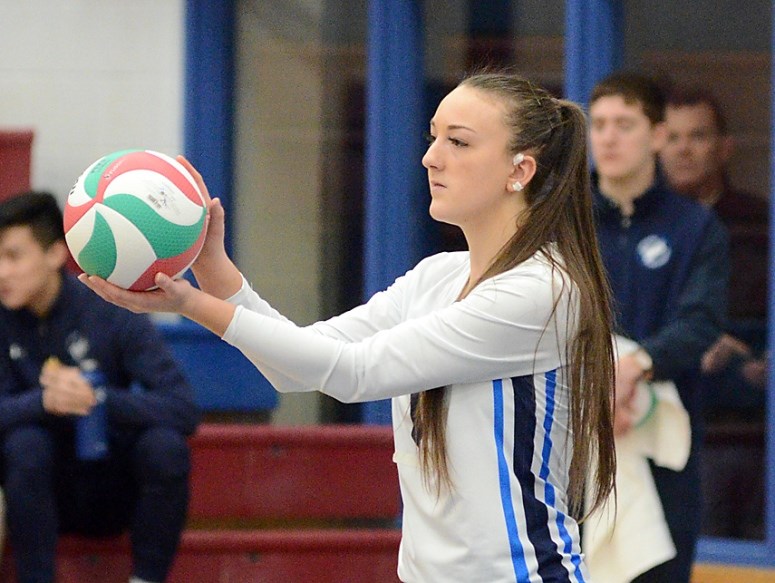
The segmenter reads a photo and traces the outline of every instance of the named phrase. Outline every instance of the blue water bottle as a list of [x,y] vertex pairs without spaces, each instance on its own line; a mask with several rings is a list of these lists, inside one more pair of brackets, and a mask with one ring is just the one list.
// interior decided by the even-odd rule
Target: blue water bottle
[[108,441],[106,401],[106,388],[107,380],[104,374],[98,369],[93,361],[85,361],[81,366],[82,375],[89,381],[95,391],[96,403],[87,415],[78,417],[76,421],[76,455],[79,460],[98,460],[106,458],[109,450]]

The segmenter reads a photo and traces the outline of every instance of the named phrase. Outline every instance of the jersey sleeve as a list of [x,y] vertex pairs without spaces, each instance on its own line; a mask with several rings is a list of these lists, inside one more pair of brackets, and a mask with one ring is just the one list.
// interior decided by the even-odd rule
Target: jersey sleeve
[[[355,341],[363,339],[382,329],[394,326],[402,317],[402,302],[407,280],[411,275],[411,271],[407,275],[400,277],[384,291],[378,292],[367,302],[333,318],[310,325],[309,330],[323,336],[349,341]],[[243,275],[243,283],[241,289],[226,301],[268,318],[286,322],[291,322],[254,291]]]
[[[305,328],[309,333],[349,342],[356,342],[375,334],[378,330],[394,326],[401,318],[401,305],[406,286],[408,274],[399,278],[386,290],[377,293],[366,303],[328,320],[315,323]],[[241,289],[233,296],[227,299],[230,303],[271,320],[275,320],[287,323],[291,326],[295,326],[290,320],[275,309],[255,292],[244,277]],[[310,386],[275,369],[266,362],[257,366],[266,379],[276,388],[285,392],[300,392],[314,390]]]
[[[557,335],[557,322],[568,322],[567,289],[560,293],[548,269],[530,270],[518,268],[481,284],[465,299],[424,315],[379,327],[369,320],[373,314],[381,324],[390,324],[390,319],[380,311],[390,294],[334,320],[308,328],[300,328],[288,321],[239,306],[223,339],[241,350],[281,391],[318,390],[344,402],[357,402],[394,397],[440,386],[527,374],[556,368],[564,357],[565,335]],[[557,302],[556,315],[552,315],[558,292],[565,300]]]

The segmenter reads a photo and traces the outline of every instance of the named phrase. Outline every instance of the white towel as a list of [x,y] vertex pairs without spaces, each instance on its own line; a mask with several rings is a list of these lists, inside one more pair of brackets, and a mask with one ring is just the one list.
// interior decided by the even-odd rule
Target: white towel
[[[643,424],[616,439],[617,472],[616,476],[617,492],[616,505],[613,498],[586,520],[584,527],[583,546],[592,580],[596,583],[628,583],[640,574],[674,557],[676,553],[664,516],[663,511],[648,463],[648,457],[657,465],[679,471],[685,466],[690,452],[691,432],[688,414],[682,404],[674,383],[668,381],[650,384],[657,398],[655,411]],[[648,395],[649,387],[642,382],[638,388],[642,395]]]

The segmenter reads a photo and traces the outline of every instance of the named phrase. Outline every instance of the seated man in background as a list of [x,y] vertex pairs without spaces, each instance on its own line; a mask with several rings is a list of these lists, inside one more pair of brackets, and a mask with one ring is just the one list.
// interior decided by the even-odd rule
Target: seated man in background
[[665,112],[667,139],[659,155],[666,178],[674,189],[714,209],[729,231],[731,268],[728,318],[723,333],[703,356],[701,384],[709,435],[703,460],[704,508],[703,533],[714,536],[764,538],[764,450],[765,396],[767,365],[766,348],[769,223],[769,203],[762,197],[733,188],[728,181],[726,168],[732,154],[733,144],[724,115],[715,97],[702,88],[673,87],[668,94]]
[[[8,531],[19,583],[52,583],[55,579],[55,549],[59,532],[101,537],[131,531],[133,563],[132,582],[163,582],[171,567],[187,514],[190,462],[186,437],[195,431],[200,416],[190,386],[169,353],[151,320],[103,302],[63,269],[69,255],[64,239],[62,215],[55,198],[50,193],[24,193],[0,203],[0,475],[6,498]],[[84,429],[98,428],[101,414],[105,439],[90,444]]]

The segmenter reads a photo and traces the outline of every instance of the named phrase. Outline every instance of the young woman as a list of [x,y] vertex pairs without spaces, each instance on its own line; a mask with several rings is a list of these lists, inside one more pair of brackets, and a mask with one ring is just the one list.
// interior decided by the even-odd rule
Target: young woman
[[[587,581],[576,520],[586,486],[598,505],[611,492],[615,465],[611,413],[613,366],[609,294],[595,239],[586,152],[586,126],[583,112],[571,102],[559,100],[521,77],[484,72],[466,78],[442,100],[430,124],[429,147],[422,161],[428,172],[433,218],[462,228],[469,251],[430,256],[367,303],[336,318],[300,329],[275,311],[251,289],[223,249],[223,207],[213,198],[207,242],[193,269],[201,290],[159,274],[156,292],[129,293],[92,276],[81,279],[104,298],[135,311],[174,311],[198,322],[240,349],[280,391],[318,390],[348,403],[391,397],[397,463],[404,504],[403,533],[397,574],[405,582],[471,581],[504,582]],[[203,190],[207,191],[198,173],[184,159]]]

